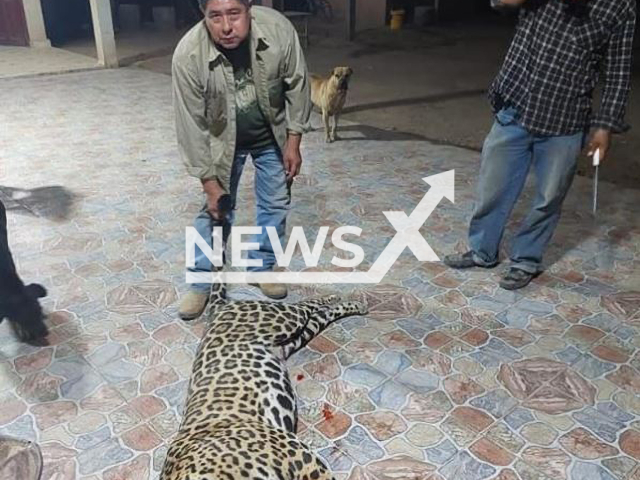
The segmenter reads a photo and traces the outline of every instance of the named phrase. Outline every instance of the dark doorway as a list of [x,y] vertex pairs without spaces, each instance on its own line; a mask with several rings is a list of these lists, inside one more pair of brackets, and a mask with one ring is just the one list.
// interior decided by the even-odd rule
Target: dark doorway
[[0,44],[6,45],[29,46],[29,41],[28,33],[22,0],[0,0]]

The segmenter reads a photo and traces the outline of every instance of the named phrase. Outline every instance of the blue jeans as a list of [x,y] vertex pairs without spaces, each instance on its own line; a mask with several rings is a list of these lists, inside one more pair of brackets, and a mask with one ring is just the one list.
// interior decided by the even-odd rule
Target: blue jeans
[[498,112],[492,128],[484,143],[477,192],[477,200],[469,230],[469,242],[476,262],[487,266],[498,263],[499,248],[506,224],[515,204],[523,189],[529,171],[532,166],[536,177],[536,193],[530,211],[513,240],[511,254],[512,267],[534,274],[541,272],[543,253],[554,232],[560,217],[562,204],[572,183],[577,165],[577,159],[585,141],[585,132],[564,136],[543,136],[532,134],[519,124],[517,111],[509,108]]
[[[195,219],[194,226],[200,236],[212,246],[212,236],[213,228],[217,226],[224,226],[228,227],[233,224],[238,186],[247,157],[251,155],[255,169],[255,192],[257,204],[257,226],[262,227],[262,233],[251,241],[259,243],[259,250],[249,250],[249,259],[262,259],[262,267],[247,267],[248,271],[267,271],[272,270],[276,262],[274,252],[265,227],[270,226],[275,227],[281,243],[284,247],[283,239],[285,235],[287,214],[290,207],[291,195],[284,168],[282,153],[278,147],[273,146],[259,151],[237,151],[233,162],[230,185],[230,193],[234,207],[227,216],[224,222],[213,220],[207,211],[206,199],[200,212]],[[210,261],[196,245],[195,247],[195,268],[187,268],[192,272],[211,272],[213,267]],[[200,292],[209,292],[210,284],[192,284],[190,289]],[[225,228],[225,244],[228,236],[228,228]]]

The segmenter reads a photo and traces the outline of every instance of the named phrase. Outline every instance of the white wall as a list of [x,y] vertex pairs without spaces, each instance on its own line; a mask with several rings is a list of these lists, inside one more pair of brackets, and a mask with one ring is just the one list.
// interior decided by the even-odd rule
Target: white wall
[[[356,0],[356,31],[360,31],[373,28],[384,27],[386,20],[386,0]],[[348,0],[330,0],[336,17],[344,19],[346,16],[346,11],[348,7]]]
[[386,7],[386,0],[357,0],[356,5],[356,32],[369,29],[382,27],[385,25]]
[[30,46],[35,47],[50,47],[50,42],[47,37],[40,0],[23,0],[23,4],[29,37]]
[[90,0],[90,3],[95,40],[99,64],[109,68],[113,68],[118,66],[118,61],[115,42],[110,0]]

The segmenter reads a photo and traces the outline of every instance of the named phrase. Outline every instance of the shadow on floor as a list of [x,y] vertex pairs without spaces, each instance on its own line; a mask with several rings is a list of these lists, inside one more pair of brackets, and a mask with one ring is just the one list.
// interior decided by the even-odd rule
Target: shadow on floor
[[58,221],[69,219],[76,196],[72,192],[61,186],[54,186],[40,187],[32,189],[24,189],[0,185],[0,199],[4,203],[7,210],[47,218]]
[[[480,151],[464,145],[459,145],[413,133],[394,130],[381,129],[366,125],[359,124],[357,125],[347,125],[343,126],[339,125],[337,131],[337,142],[378,141],[421,141],[428,142],[434,145],[439,145],[452,146],[472,151]],[[324,128],[320,122],[313,122],[312,131],[324,132]]]
[[350,106],[343,109],[342,114],[346,114],[359,112],[377,109],[381,109],[402,106],[408,106],[427,103],[435,103],[485,95],[486,89],[473,89],[469,90],[436,94],[418,97],[400,99],[383,101],[366,104]]
[[[549,267],[565,258],[567,254],[581,250],[583,245],[587,244],[595,239],[601,239],[602,247],[597,250],[595,256],[605,258],[640,232],[640,217],[635,218],[616,216],[615,211],[619,208],[625,210],[631,206],[625,205],[624,195],[622,190],[607,182],[602,182],[597,213],[594,217],[592,210],[592,192],[587,189],[574,185],[563,205],[563,210],[557,227],[544,255],[544,265]],[[506,252],[509,253],[512,239],[532,207],[532,199],[535,194],[535,178],[530,178],[526,188],[526,193],[517,203],[507,227],[507,245]]]
[[[347,142],[362,141],[430,141],[427,138],[420,135],[404,132],[380,129],[365,125],[351,125],[341,126],[339,125],[337,131],[337,142],[343,141]],[[314,130],[324,133],[324,127],[319,125],[314,125]]]

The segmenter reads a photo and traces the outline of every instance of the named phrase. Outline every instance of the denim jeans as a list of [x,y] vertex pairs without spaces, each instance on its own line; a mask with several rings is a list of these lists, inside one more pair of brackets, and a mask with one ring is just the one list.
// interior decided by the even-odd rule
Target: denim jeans
[[[251,156],[255,169],[255,179],[254,183],[257,206],[257,226],[262,227],[262,233],[251,241],[259,243],[259,250],[249,250],[249,259],[262,259],[262,267],[247,267],[247,271],[267,271],[272,270],[276,262],[272,247],[265,227],[270,226],[275,228],[283,248],[287,215],[290,207],[291,195],[284,168],[282,153],[276,145],[259,151],[237,151],[232,168],[230,185],[233,208],[228,214],[224,222],[213,220],[207,211],[206,198],[204,205],[194,221],[194,226],[199,235],[212,246],[212,236],[213,228],[217,226],[229,226],[233,225],[238,186],[247,157]],[[210,261],[196,245],[195,247],[195,267],[187,269],[192,272],[211,272],[213,267]],[[207,284],[192,284],[190,289],[200,292],[208,292],[211,285]],[[225,227],[225,244],[229,230]]]
[[506,224],[515,204],[523,189],[531,167],[536,177],[536,194],[528,214],[514,238],[510,257],[513,267],[535,274],[542,270],[542,257],[560,218],[562,204],[571,186],[577,166],[577,160],[585,140],[585,132],[564,136],[543,136],[532,134],[519,124],[517,112],[509,107],[498,112],[491,130],[483,146],[481,167],[477,187],[477,199],[469,230],[469,242],[476,262],[485,265],[492,265],[498,262],[499,249]]

